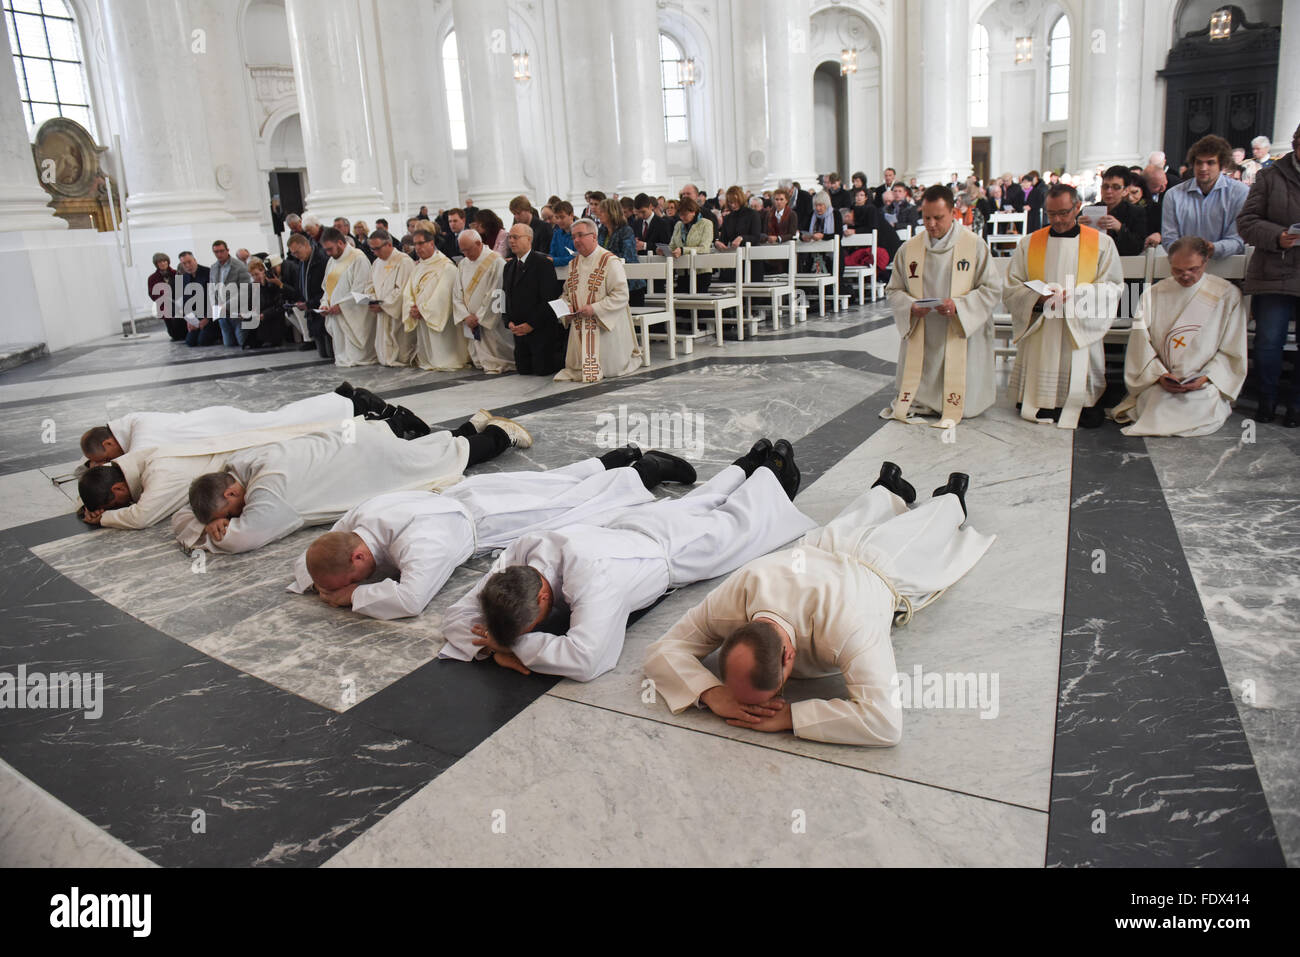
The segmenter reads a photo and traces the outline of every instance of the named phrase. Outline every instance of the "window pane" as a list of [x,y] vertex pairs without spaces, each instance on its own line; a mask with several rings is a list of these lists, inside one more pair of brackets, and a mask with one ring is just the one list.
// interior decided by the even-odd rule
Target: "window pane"
[[71,104],[84,104],[88,103],[83,83],[83,76],[80,64],[57,61],[53,64],[60,103]]
[[1056,121],[1068,119],[1068,93],[1052,94],[1049,98],[1049,120]]
[[72,60],[76,61],[81,59],[77,45],[75,33],[71,21],[47,19],[46,27],[51,54],[56,59]]
[[52,71],[49,61],[37,60],[25,58],[24,65],[27,77],[29,90],[29,98],[33,100],[55,102],[56,98]]
[[14,27],[12,14],[6,11],[5,16],[5,22],[8,34],[9,42],[11,51],[14,56],[18,56],[17,38]]
[[91,121],[89,107],[68,106],[64,106],[62,112],[64,116],[77,122],[89,131],[91,128]]
[[664,106],[665,114],[671,116],[686,116],[686,95],[684,90],[680,89],[671,89],[664,91]]
[[1049,92],[1054,93],[1063,93],[1068,92],[1069,84],[1069,68],[1067,64],[1062,66],[1053,66],[1049,72]]
[[37,102],[30,104],[34,119],[33,131],[47,120],[56,117],[60,115],[57,105]]
[[38,14],[41,12],[39,0],[13,0],[13,3],[5,2],[6,7],[12,6],[15,11],[34,13]]
[[13,59],[13,66],[17,76],[20,99],[25,101],[30,99],[26,87],[26,83],[23,71],[21,58],[15,56]]
[[661,60],[673,60],[681,58],[681,53],[675,42],[669,37],[660,33],[660,48]]
[[43,12],[48,16],[55,17],[72,18],[71,12],[63,0],[42,0],[42,4]]
[[685,142],[688,138],[688,126],[685,117],[671,117],[666,119],[667,139],[670,142]]
[[48,56],[48,47],[46,42],[44,28],[40,17],[21,14],[15,14],[15,21],[18,37],[19,48],[14,49],[13,53],[20,53],[24,56],[36,56],[43,57]]

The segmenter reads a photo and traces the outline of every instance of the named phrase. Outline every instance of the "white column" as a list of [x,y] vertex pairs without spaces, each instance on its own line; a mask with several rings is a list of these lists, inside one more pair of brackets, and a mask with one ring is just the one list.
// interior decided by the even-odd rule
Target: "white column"
[[1275,115],[1271,140],[1274,152],[1290,150],[1289,145],[1296,130],[1300,125],[1300,0],[1283,0]]
[[910,122],[909,127],[909,168],[923,186],[947,181],[954,170],[962,180],[971,172],[971,144],[967,94],[970,29],[967,0],[915,0],[908,5],[908,61]]
[[365,76],[358,6],[350,0],[285,0],[310,188],[305,203],[308,212],[319,216],[326,224],[338,215],[373,222],[375,217],[389,214],[381,189],[370,115],[371,102]]
[[[453,0],[452,7],[459,55],[468,134],[468,175],[466,192],[479,208],[491,208],[509,222],[508,201],[525,190],[520,152],[526,145],[519,142],[511,40],[506,0]],[[531,144],[530,148],[545,148],[545,144]],[[593,130],[592,145],[597,140]]]
[[797,180],[804,189],[816,189],[816,173],[813,155],[813,67],[810,52],[811,0],[762,0],[759,20],[763,29],[766,69],[766,86],[768,113],[768,173],[766,183],[770,186],[783,179]]
[[1087,169],[1097,165],[1129,164],[1143,161],[1141,146],[1140,113],[1136,107],[1138,92],[1144,82],[1149,83],[1142,75],[1143,0],[1092,0],[1081,5],[1082,21],[1076,49],[1082,49],[1081,96],[1071,98],[1080,112],[1079,168]]
[[619,149],[616,190],[622,195],[633,195],[643,192],[653,195],[667,194],[669,188],[662,97],[659,85],[659,55],[657,9],[655,0],[623,0],[618,5],[612,32],[612,57],[615,104],[614,118]]
[[206,124],[214,179],[229,212],[238,220],[271,225],[269,210],[270,197],[267,180],[258,168],[251,120],[243,83],[246,68],[241,55],[236,18],[225,8],[208,0],[189,0],[192,28],[204,30],[204,49],[194,53],[202,104],[202,118]]
[[[393,147],[397,194],[392,200],[399,211],[397,218],[387,217],[399,236],[404,232],[404,220],[423,205],[434,211],[459,205],[454,152],[451,144],[446,95],[437,81],[442,49],[437,34],[437,7],[407,0],[375,0],[382,57],[386,108],[379,119],[384,122]],[[417,88],[411,83],[414,69],[427,79]]]
[[129,222],[136,227],[178,225],[228,221],[232,220],[217,189],[204,117],[194,115],[202,105],[194,45],[184,0],[135,0],[129,3],[102,3],[109,60],[121,115],[123,164],[127,190],[126,207]]
[[51,197],[40,185],[21,105],[7,29],[0,32],[0,76],[0,232],[24,230],[67,229],[68,223],[55,215],[50,203]]
[[[766,178],[770,159],[768,150],[769,126],[763,32],[756,29],[731,30],[734,70],[735,93],[737,106],[734,129],[736,138],[740,184],[750,189],[762,189]],[[743,0],[732,4],[733,17],[744,17]]]

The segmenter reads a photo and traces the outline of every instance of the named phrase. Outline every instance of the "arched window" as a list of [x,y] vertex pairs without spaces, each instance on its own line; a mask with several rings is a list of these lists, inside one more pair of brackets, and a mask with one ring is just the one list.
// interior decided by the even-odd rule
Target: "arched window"
[[681,81],[681,69],[684,58],[681,48],[671,37],[661,33],[659,37],[661,76],[661,86],[664,114],[666,143],[686,142],[689,137],[686,90]]
[[463,150],[467,148],[467,135],[464,103],[461,84],[461,76],[456,36],[454,30],[445,39],[442,51],[444,76],[451,136],[451,143],[454,150]]
[[1048,121],[1067,120],[1069,109],[1070,63],[1070,30],[1068,18],[1062,14],[1053,25],[1049,35],[1048,58]]
[[62,0],[3,0],[2,7],[17,76],[20,100],[30,137],[46,119],[62,116],[76,121],[95,136],[80,40],[73,14]]
[[987,29],[981,24],[975,24],[970,55],[969,98],[969,121],[971,126],[977,128],[987,127],[989,120],[989,37]]

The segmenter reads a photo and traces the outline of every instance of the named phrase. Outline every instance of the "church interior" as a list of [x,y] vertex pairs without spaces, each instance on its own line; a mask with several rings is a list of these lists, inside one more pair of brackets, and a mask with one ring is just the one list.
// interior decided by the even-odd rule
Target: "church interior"
[[[13,70],[0,70],[0,278],[10,291],[0,336],[0,612],[0,867],[735,867],[1274,868],[1300,865],[1299,431],[1293,427],[1300,272],[1285,233],[1300,211],[1300,0],[545,0],[0,0]],[[660,501],[685,499],[763,439],[789,441],[800,477],[792,505],[820,527],[872,488],[883,463],[897,463],[922,508],[959,472],[968,525],[994,542],[933,604],[892,619],[897,741],[870,747],[729,724],[702,702],[670,710],[646,669],[655,645],[733,571],[680,583],[628,616],[616,665],[590,680],[448,656],[443,625],[451,607],[500,566],[501,550],[476,550],[415,616],[383,620],[287,590],[303,551],[359,500],[243,555],[186,548],[167,519],[135,530],[87,520],[85,431],[133,415],[230,407],[259,414],[341,389],[376,395],[439,434],[486,410],[507,421],[508,448],[464,474],[547,472],[631,444],[687,460],[699,479],[654,487]],[[1029,341],[1010,291],[1033,239],[1100,202],[1117,166],[1141,216],[1155,206],[1151,182],[1200,185],[1200,147],[1214,135],[1242,154],[1218,170],[1238,205],[1195,266],[1236,305],[1239,375],[1214,426],[1194,434],[1131,433],[1102,413],[1131,391],[1138,296],[1181,279],[1172,199],[1129,254],[1101,228],[1091,270],[1128,294],[1045,403],[1024,392]],[[415,279],[386,314],[375,281],[329,315],[337,274],[285,298],[275,343],[227,339],[226,313],[170,315],[171,291],[153,295],[159,253],[177,270],[186,251],[208,271],[259,269],[280,290],[318,258],[378,276],[390,256],[412,274],[445,256],[449,284],[487,255],[502,295],[475,299],[505,324],[524,259],[539,254],[566,319],[569,379],[493,368],[478,328],[460,324],[480,273],[446,299],[459,369],[424,355],[433,324]],[[931,318],[908,332],[908,306],[957,297],[958,271],[937,297],[903,266],[935,241],[934,221],[970,233],[990,282],[988,373],[971,352],[966,389],[986,375],[991,405],[942,422],[894,413]],[[614,369],[579,307],[633,267],[600,250],[642,195],[667,229],[660,243],[632,216],[633,250],[665,278],[640,280],[644,305],[619,306],[632,364]],[[745,239],[716,243],[747,209],[769,243],[779,193],[796,221],[786,278]],[[30,675],[98,675],[103,695],[93,712],[34,700]],[[782,684],[786,702],[853,698],[859,686],[834,673]],[[1285,308],[1272,380],[1260,372],[1264,298]],[[405,361],[376,359],[376,321],[411,337]],[[344,340],[350,307],[370,325],[360,360]],[[1089,354],[1103,364],[1095,396],[1078,396]],[[385,464],[355,476],[385,493]],[[693,223],[708,225],[708,248],[692,250]],[[720,653],[702,663],[728,689]]]

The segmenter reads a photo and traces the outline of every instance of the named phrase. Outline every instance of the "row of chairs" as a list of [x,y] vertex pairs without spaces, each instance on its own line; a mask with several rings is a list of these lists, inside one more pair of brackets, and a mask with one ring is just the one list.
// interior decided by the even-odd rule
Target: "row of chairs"
[[[692,353],[695,340],[713,335],[720,347],[724,342],[724,323],[736,324],[738,341],[756,333],[763,318],[752,311],[756,305],[766,307],[774,330],[780,330],[783,306],[792,326],[807,319],[807,309],[797,293],[801,289],[817,292],[820,317],[825,317],[827,295],[836,314],[847,297],[840,294],[841,250],[870,248],[868,264],[844,268],[844,277],[856,282],[859,305],[865,302],[868,287],[873,302],[881,295],[876,267],[877,235],[873,232],[809,242],[795,241],[758,245],[747,244],[725,252],[699,253],[687,250],[681,257],[642,256],[637,263],[624,263],[627,278],[647,281],[646,305],[632,308],[633,320],[639,326],[644,366],[650,366],[650,342],[667,340],[669,357],[676,358],[679,341],[685,353]],[[807,254],[821,254],[829,258],[830,271],[799,272],[798,257]],[[714,270],[730,271],[735,278],[725,282],[713,282],[705,292],[697,290],[696,273]],[[676,331],[677,310],[689,311],[691,318],[690,332]],[[689,277],[686,292],[674,291],[674,273],[683,272]],[[700,312],[712,312],[712,333],[700,328]],[[752,263],[764,263],[763,278],[753,279]],[[569,276],[568,264],[556,269],[561,282]],[[666,329],[661,333],[652,330],[661,324]]]

